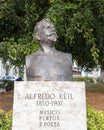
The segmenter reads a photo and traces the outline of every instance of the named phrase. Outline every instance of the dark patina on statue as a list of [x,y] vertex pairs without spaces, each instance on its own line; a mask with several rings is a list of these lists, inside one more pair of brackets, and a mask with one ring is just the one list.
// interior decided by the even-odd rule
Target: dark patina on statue
[[36,52],[28,56],[26,56],[26,76],[28,81],[48,81],[46,80],[53,81],[71,81],[72,79],[72,58],[71,54],[67,53],[59,52],[61,51],[56,50],[54,46],[57,40],[57,36],[56,31],[54,26],[49,19],[43,19],[42,21],[38,22],[35,28],[35,38],[39,41],[40,49]]

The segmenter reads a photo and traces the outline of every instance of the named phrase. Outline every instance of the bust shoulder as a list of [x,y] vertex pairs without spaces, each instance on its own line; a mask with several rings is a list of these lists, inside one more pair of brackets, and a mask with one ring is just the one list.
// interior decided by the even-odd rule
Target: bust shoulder
[[33,60],[38,58],[39,57],[48,57],[56,59],[55,58],[63,59],[72,60],[72,55],[69,53],[62,52],[55,49],[56,50],[52,50],[48,52],[44,52],[40,50],[39,50],[34,53],[27,56],[26,57],[26,63],[27,61],[29,65],[30,62],[33,62]]
[[72,54],[71,53],[67,53],[59,51],[57,51],[57,55],[61,56],[59,57],[62,58],[60,57],[70,59],[72,60]]
[[62,55],[70,57],[69,56],[71,57],[72,56],[71,53],[62,52],[57,50],[57,54],[58,53]]
[[36,54],[34,52],[33,54],[28,55],[25,57],[26,65],[27,69],[28,68],[32,62],[33,59],[35,59],[33,58],[37,56],[35,56]]
[[31,61],[31,59],[39,55],[40,55],[40,51],[39,50],[35,52],[29,55],[28,55],[25,57],[26,61]]

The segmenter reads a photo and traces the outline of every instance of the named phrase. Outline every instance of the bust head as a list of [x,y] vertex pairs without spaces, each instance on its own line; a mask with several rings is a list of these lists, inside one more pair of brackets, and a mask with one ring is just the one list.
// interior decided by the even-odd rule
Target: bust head
[[42,43],[42,42],[46,44],[53,44],[57,41],[57,37],[56,30],[54,26],[51,22],[50,20],[45,18],[46,19],[44,19],[37,23],[34,30],[35,32],[35,38]]

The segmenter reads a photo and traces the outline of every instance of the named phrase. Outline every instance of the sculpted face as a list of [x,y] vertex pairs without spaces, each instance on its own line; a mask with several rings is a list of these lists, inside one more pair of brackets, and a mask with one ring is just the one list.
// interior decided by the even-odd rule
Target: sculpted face
[[40,32],[41,39],[44,39],[45,41],[49,41],[47,40],[51,41],[55,41],[56,43],[57,38],[56,31],[54,25],[52,23],[46,22],[48,23],[44,24],[44,26]]
[[35,28],[35,32],[36,32],[35,38],[40,41],[47,42],[45,43],[56,42],[57,40],[57,36],[56,31],[54,26],[49,19],[44,19],[38,23]]

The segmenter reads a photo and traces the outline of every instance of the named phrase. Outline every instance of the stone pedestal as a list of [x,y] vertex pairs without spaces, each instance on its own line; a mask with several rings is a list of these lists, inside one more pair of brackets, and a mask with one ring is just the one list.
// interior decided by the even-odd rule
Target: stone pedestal
[[87,130],[86,121],[86,105],[85,86],[84,82],[80,82],[54,81],[27,81],[25,82],[15,82],[14,95],[13,117],[13,125],[12,130]]

